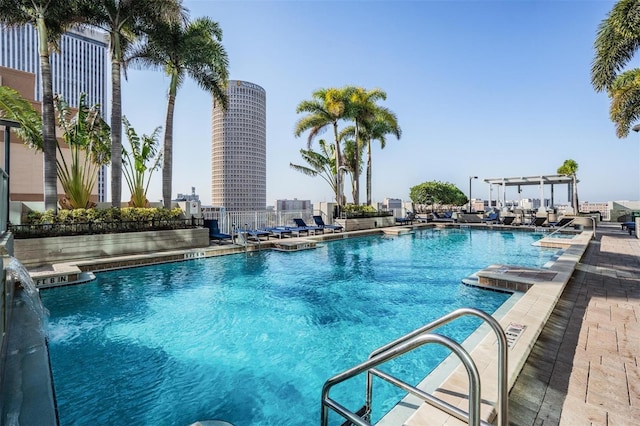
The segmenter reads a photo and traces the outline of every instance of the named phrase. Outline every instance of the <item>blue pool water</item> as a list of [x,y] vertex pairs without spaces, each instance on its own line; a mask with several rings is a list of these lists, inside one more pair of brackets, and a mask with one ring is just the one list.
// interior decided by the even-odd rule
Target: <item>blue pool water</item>
[[[40,291],[50,315],[48,326],[49,347],[61,425],[187,425],[203,419],[223,419],[238,425],[318,425],[321,387],[327,378],[366,359],[372,350],[459,307],[476,307],[492,314],[510,295],[460,285],[461,279],[495,262],[540,267],[556,252],[530,245],[542,236],[524,233],[472,230],[425,230],[409,235],[391,238],[367,237],[335,241],[313,250],[290,253],[267,251],[99,273],[95,282]],[[385,369],[415,384],[448,354],[440,348],[427,347],[404,359],[395,361]],[[362,405],[364,392],[363,379],[338,387],[331,395],[354,410]],[[403,394],[378,381],[374,390],[377,417],[395,404]],[[447,326],[446,332],[460,342],[479,325],[475,320],[466,320]]]

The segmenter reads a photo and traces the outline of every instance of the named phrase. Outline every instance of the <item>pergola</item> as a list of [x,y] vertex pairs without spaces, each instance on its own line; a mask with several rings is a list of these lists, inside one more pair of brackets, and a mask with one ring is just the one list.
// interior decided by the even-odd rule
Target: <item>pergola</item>
[[[550,185],[551,197],[550,197],[552,209],[554,206],[554,185],[569,185],[569,194],[571,194],[571,186],[573,183],[573,179],[571,176],[557,175],[546,175],[523,177],[508,177],[484,179],[484,182],[488,183],[490,187],[489,205],[491,205],[491,196],[493,188],[493,185],[498,185],[498,191],[502,190],[502,198],[501,207],[506,206],[506,187],[518,187],[518,192],[520,192],[520,187],[525,186],[538,185],[540,188],[540,198],[544,204],[544,185]],[[497,201],[501,200],[499,191]]]

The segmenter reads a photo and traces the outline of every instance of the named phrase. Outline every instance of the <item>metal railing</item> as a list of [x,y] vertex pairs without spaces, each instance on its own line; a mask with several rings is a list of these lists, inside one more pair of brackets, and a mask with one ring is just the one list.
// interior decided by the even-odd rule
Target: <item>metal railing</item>
[[[496,403],[497,426],[506,426],[508,422],[508,413],[507,342],[505,333],[499,323],[491,316],[480,310],[472,308],[460,308],[372,352],[368,360],[327,380],[324,385],[322,391],[321,426],[327,426],[330,408],[353,424],[360,426],[370,426],[370,418],[372,407],[372,384],[374,375],[419,398],[423,401],[463,421],[475,426],[488,423],[480,420],[480,378],[474,362],[469,354],[461,345],[447,337],[429,332],[465,315],[475,316],[488,323],[496,335],[498,343],[498,395]],[[377,369],[376,367],[428,343],[437,343],[450,349],[462,362],[469,378],[469,411],[465,412],[460,409],[401,380]],[[367,377],[364,411],[361,415],[351,411],[331,398],[329,394],[332,387],[365,372]]]
[[[257,230],[271,227],[286,226],[295,226],[294,218],[301,218],[309,225],[315,225],[312,215],[322,215],[321,212],[315,212],[311,210],[293,211],[247,211],[231,212],[224,210],[219,211],[205,213],[205,219],[217,219],[219,224],[219,228],[221,232],[231,234],[237,229],[244,229]],[[323,218],[327,224],[334,222],[323,216]]]

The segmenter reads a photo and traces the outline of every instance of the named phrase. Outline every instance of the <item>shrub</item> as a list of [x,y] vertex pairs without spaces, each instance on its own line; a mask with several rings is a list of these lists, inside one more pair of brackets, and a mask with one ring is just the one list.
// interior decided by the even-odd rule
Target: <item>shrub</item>
[[85,209],[59,210],[58,214],[53,213],[53,209],[46,212],[31,212],[27,214],[25,224],[30,225],[55,224],[67,224],[95,222],[144,221],[178,219],[182,217],[183,213],[179,206],[171,210],[167,210],[162,208],[125,208],[119,209],[115,208],[101,209]]

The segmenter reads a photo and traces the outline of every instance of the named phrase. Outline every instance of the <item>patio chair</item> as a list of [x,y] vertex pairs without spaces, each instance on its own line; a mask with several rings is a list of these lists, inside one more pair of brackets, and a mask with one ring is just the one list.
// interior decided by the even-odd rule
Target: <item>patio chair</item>
[[515,216],[506,216],[502,218],[501,224],[504,225],[512,225],[513,223],[516,218]]
[[217,218],[212,220],[205,220],[204,222],[205,226],[209,229],[209,239],[216,240],[219,244],[225,240],[232,240],[232,236],[229,234],[221,233],[219,227]]
[[549,225],[556,228],[560,228],[564,227],[568,225],[575,220],[575,217],[562,217],[559,221],[553,222],[549,222]]
[[289,228],[294,232],[298,231],[298,235],[301,232],[306,232],[308,236],[312,231],[315,235],[316,232],[320,231],[320,233],[324,233],[324,229],[318,226],[308,226],[302,218],[295,218],[292,220],[296,223],[296,227]]
[[445,212],[443,213],[433,212],[433,221],[436,222],[455,222],[454,218],[452,216],[452,212]]
[[261,231],[268,232],[272,235],[277,237],[281,239],[287,236],[291,236],[292,232],[290,228],[286,227],[266,227],[261,229]]
[[538,216],[533,218],[529,225],[530,226],[538,227],[543,226],[547,219],[546,217],[545,217]]
[[633,232],[636,231],[636,226],[635,222],[629,221],[628,222],[624,222],[621,224],[622,230],[628,229],[629,235],[633,235]]
[[315,216],[314,214],[313,218],[316,225],[324,229],[330,229],[332,232],[341,231],[343,230],[343,227],[339,225],[329,225],[325,224],[322,217],[320,216]]
[[395,218],[395,222],[402,225],[407,224],[412,224],[415,219],[415,214],[409,210],[404,218]]
[[482,218],[482,222],[487,223],[495,223],[499,222],[499,212],[495,211],[489,213],[488,216]]

